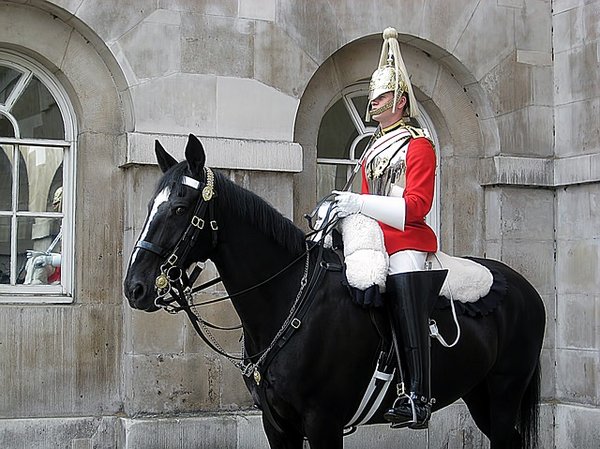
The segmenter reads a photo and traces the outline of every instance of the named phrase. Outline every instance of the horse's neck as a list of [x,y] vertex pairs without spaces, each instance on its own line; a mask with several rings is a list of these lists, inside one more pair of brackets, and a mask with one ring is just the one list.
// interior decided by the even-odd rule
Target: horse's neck
[[[243,324],[249,352],[262,350],[269,344],[287,316],[298,290],[304,266],[303,257],[289,269],[280,272],[296,258],[299,254],[292,254],[258,232],[251,229],[242,231],[230,232],[219,246],[218,253],[213,259],[223,283],[229,294],[251,289],[248,293],[232,298],[232,302]],[[252,288],[278,273],[277,277],[256,288]]]

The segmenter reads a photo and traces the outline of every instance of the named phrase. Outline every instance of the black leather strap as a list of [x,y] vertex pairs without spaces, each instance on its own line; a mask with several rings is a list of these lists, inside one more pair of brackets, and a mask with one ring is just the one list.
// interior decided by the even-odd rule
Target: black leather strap
[[135,246],[137,248],[143,249],[153,253],[161,257],[166,257],[168,251],[158,245],[152,243],[144,240],[139,240]]
[[303,320],[314,301],[315,291],[320,284],[325,275],[326,271],[325,265],[322,258],[323,252],[323,246],[319,244],[319,251],[313,274],[302,297],[297,311],[284,332],[262,362],[261,366],[255,368],[259,372],[261,380],[255,387],[261,403],[260,405],[264,415],[278,432],[285,433],[278,424],[271,410],[268,402],[266,398],[266,386],[268,383],[268,379],[265,375],[266,370],[279,352],[290,340],[297,330],[301,328]]

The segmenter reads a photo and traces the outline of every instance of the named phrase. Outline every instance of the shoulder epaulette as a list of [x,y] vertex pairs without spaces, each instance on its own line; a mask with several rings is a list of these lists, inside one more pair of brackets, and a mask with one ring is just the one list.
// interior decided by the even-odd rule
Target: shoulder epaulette
[[429,132],[426,128],[422,128],[414,127],[409,125],[405,127],[409,133],[410,133],[412,138],[420,138],[422,137],[428,139],[432,144],[433,145],[434,144]]

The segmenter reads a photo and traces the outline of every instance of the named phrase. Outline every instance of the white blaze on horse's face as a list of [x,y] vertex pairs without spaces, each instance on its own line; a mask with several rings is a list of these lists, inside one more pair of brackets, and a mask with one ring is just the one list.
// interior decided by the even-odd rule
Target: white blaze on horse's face
[[[166,187],[155,197],[152,208],[149,214],[147,219],[143,230],[138,240],[138,242],[145,239],[148,233],[153,220],[160,206],[164,203],[168,201],[171,191],[170,187]],[[131,257],[130,266],[134,263],[138,253],[141,249],[136,247]]]

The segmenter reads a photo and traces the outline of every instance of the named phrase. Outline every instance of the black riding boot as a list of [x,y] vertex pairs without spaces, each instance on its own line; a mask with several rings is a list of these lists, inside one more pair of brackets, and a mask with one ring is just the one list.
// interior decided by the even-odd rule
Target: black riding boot
[[400,393],[392,408],[384,414],[385,419],[399,426],[406,425],[415,429],[426,428],[431,414],[430,355],[429,318],[436,299],[447,274],[447,270],[432,270],[402,273],[389,276],[386,285],[387,304],[390,312],[393,331],[400,340],[404,355],[404,362],[408,371],[409,383],[408,392]]

